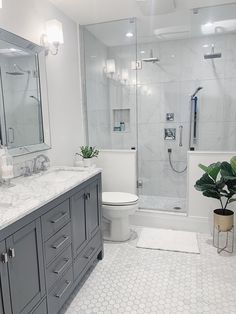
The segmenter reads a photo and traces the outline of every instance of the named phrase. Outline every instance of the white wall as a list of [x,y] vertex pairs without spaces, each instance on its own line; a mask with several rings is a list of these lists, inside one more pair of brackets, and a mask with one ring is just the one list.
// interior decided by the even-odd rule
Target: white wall
[[[3,7],[0,11],[0,27],[16,34],[40,45],[40,37],[44,30],[46,21],[52,19],[57,19],[61,21],[63,25],[64,39],[64,45],[60,47],[58,56],[53,56],[49,55],[47,58],[47,70],[49,103],[52,143],[52,149],[46,152],[54,165],[68,165],[72,164],[74,154],[84,142],[83,125],[82,120],[80,79],[79,70],[78,39],[76,22],[74,22],[55,7],[47,0],[8,0],[3,2]],[[31,158],[28,154],[23,159]]]

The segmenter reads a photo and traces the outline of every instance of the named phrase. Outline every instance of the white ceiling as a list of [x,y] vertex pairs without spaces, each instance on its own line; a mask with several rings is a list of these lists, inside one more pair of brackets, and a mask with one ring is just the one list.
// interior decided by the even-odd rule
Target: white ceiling
[[[135,17],[137,18],[138,38],[140,42],[151,42],[158,39],[153,32],[169,32],[168,38],[162,38],[166,40],[196,36],[201,36],[201,26],[209,22],[232,20],[236,19],[236,1],[228,0],[50,0],[64,12],[80,24],[84,25],[91,24],[95,24],[88,27],[89,31],[93,33],[98,39],[108,46],[124,45],[132,43],[132,39],[128,40],[125,36],[126,32],[131,31],[135,33],[134,25],[130,24],[128,20],[121,21],[116,23],[96,24],[99,23]],[[199,12],[197,15],[193,14],[193,8],[199,8]],[[146,15],[151,7],[153,14]],[[234,3],[234,6],[225,5]],[[181,30],[188,30],[182,33]],[[175,7],[172,5],[175,1]]]
[[[144,16],[141,11],[138,5],[136,0],[50,0],[51,2],[72,18],[79,23],[83,25],[88,24],[98,23],[108,21],[121,19],[133,17],[144,18]],[[229,3],[236,3],[236,0],[175,0],[176,6],[176,12],[188,10],[193,8],[197,8],[217,5]],[[170,0],[157,0],[164,3]],[[141,0],[144,1],[151,1],[149,0]],[[152,2],[157,1],[155,0],[151,0]]]

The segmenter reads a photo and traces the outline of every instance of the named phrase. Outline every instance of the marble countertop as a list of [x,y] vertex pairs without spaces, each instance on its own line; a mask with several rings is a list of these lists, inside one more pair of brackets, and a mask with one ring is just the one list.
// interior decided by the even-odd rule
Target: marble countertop
[[95,168],[62,167],[52,167],[47,171],[27,177],[21,177],[13,179],[12,182],[13,186],[9,187],[0,186],[0,230],[15,222],[39,208],[68,191],[96,175],[101,172],[101,169]]

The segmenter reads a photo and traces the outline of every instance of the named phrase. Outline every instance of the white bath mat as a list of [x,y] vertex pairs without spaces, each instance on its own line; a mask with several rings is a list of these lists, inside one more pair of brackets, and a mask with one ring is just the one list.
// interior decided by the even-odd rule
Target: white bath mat
[[193,232],[179,231],[163,229],[143,228],[139,237],[136,247],[140,248],[153,249],[182,252],[200,254],[197,238],[197,234]]

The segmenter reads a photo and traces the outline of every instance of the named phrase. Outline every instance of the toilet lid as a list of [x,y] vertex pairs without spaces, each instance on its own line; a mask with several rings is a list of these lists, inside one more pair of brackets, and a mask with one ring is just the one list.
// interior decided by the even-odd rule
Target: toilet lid
[[138,196],[133,194],[121,192],[103,192],[102,195],[102,200],[103,204],[112,205],[126,205],[136,203],[138,200]]

